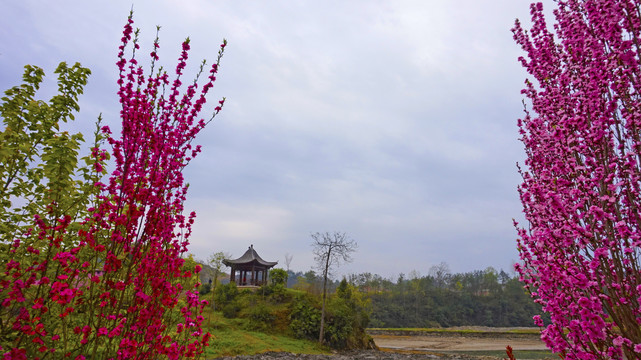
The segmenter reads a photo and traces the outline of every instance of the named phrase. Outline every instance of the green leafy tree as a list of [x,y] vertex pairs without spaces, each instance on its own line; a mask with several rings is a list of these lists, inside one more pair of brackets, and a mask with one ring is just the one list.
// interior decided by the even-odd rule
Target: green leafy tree
[[[224,258],[225,259],[231,258],[229,254],[222,252],[218,252],[211,254],[207,261],[208,265],[212,268],[212,275],[211,279],[212,283],[210,287],[212,292],[215,292],[219,281],[218,280],[223,268],[227,266],[223,262]],[[212,302],[212,307],[215,311],[216,307],[216,303],[215,298]]]
[[[47,214],[48,219],[56,219],[66,215],[75,223],[87,215],[87,205],[97,197],[98,189],[92,185],[104,175],[104,170],[97,172],[91,170],[97,166],[103,168],[108,155],[104,153],[104,158],[87,157],[80,159],[78,155],[83,138],[81,133],[72,134],[59,130],[61,124],[74,119],[74,112],[79,111],[78,98],[87,82],[90,70],[77,63],[71,67],[62,62],[55,71],[58,76],[58,93],[47,102],[34,98],[44,78],[44,71],[40,68],[29,65],[25,67],[22,84],[6,91],[0,109],[4,129],[0,134],[0,206],[0,232],[3,246],[20,245],[19,234],[24,233],[32,223],[34,214]],[[30,239],[28,245],[36,249],[46,249],[46,242],[41,239]],[[99,146],[105,137],[97,130],[94,141],[94,146]],[[13,257],[9,252],[2,252],[3,260]],[[79,159],[85,163],[84,167],[78,167]]]
[[275,268],[271,270],[270,270],[269,274],[272,284],[275,285],[280,284],[284,286],[287,282],[288,275],[287,271],[284,270],[279,268]]

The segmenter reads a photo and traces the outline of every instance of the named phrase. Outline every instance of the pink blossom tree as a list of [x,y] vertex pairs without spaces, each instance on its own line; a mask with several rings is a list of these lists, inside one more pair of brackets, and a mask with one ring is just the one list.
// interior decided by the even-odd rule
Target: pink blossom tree
[[[641,221],[641,73],[640,65],[641,19],[641,2],[633,0],[557,0],[553,30],[548,28],[541,3],[531,4],[532,28],[527,32],[518,21],[513,29],[514,39],[528,55],[519,59],[531,76],[522,92],[532,103],[518,123],[527,156],[524,168],[520,169],[523,181],[519,191],[528,227],[518,227],[518,246],[522,263],[516,266],[526,287],[549,315],[552,322],[542,330],[542,338],[550,349],[570,359],[641,358],[641,271],[640,267]],[[535,316],[535,324],[544,328],[542,319]]]
[[[158,359],[197,358],[208,343],[211,334],[202,332],[202,311],[207,303],[198,298],[197,286],[199,266],[185,256],[195,214],[184,215],[183,204],[187,190],[181,170],[201,151],[199,146],[192,146],[193,139],[221,109],[224,99],[216,106],[210,119],[205,120],[198,117],[206,101],[206,95],[213,86],[226,42],[221,45],[217,60],[209,69],[203,86],[198,80],[206,68],[204,61],[194,82],[183,89],[181,79],[188,58],[189,38],[184,42],[173,79],[161,68],[156,70],[158,36],[151,52],[151,69],[147,74],[136,60],[137,36],[131,14],[124,29],[118,59],[122,131],[118,138],[112,137],[110,128],[98,125],[91,154],[83,159],[84,165],[79,165],[78,151],[83,135],[59,131],[59,122],[71,120],[89,72],[78,64],[70,68],[62,63],[59,68],[59,94],[48,103],[34,100],[34,96],[44,74],[41,69],[27,66],[24,85],[8,90],[0,108],[5,128],[0,134],[0,168],[0,218],[3,222],[0,245],[0,352],[5,359],[71,358]],[[110,154],[102,147],[106,140],[110,146],[114,169],[106,183],[102,182]]]

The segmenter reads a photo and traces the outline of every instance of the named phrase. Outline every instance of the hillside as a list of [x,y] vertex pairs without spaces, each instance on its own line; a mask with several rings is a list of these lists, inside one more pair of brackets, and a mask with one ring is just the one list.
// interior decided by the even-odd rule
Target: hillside
[[282,334],[275,332],[268,333],[259,331],[248,330],[249,324],[247,320],[239,318],[233,319],[229,319],[224,317],[221,312],[214,311],[207,309],[204,314],[205,320],[203,324],[204,330],[212,334],[210,345],[206,350],[204,355],[206,359],[216,358],[224,356],[251,355],[262,353],[270,351],[295,353],[314,354],[324,354],[329,353],[328,349],[320,346],[317,342],[309,340],[297,339],[291,336]]
[[319,336],[321,305],[319,296],[304,291],[286,288],[281,284],[271,285],[250,289],[236,287],[235,283],[218,285],[213,293],[206,293],[201,296],[211,301],[212,305],[206,309],[204,328],[215,336],[207,356],[213,356],[255,353],[265,351],[322,352],[328,349],[359,349],[369,347],[371,339],[364,331],[369,322],[369,306],[362,296],[345,282],[338,287],[336,294],[329,295],[327,303],[324,349],[316,344]]

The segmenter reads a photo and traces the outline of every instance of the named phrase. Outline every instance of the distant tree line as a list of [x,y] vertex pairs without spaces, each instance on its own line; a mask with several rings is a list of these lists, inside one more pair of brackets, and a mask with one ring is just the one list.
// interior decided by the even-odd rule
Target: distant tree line
[[[428,275],[422,276],[414,270],[407,275],[401,273],[396,280],[388,279],[376,274],[369,273],[353,274],[346,277],[347,282],[368,298],[371,304],[370,327],[431,327],[476,326],[507,327],[534,326],[533,316],[543,314],[539,305],[533,302],[516,275],[511,275],[502,270],[498,271],[491,267],[484,270],[452,274],[446,263],[431,268]],[[288,272],[288,287],[319,294],[322,288],[321,279],[313,270],[305,272]],[[330,289],[335,289],[340,282],[336,281],[330,284]]]
[[[519,280],[517,273],[491,268],[462,273],[452,273],[445,262],[430,268],[427,275],[423,276],[415,270],[406,274],[402,273],[395,279],[387,278],[371,273],[350,274],[345,279],[352,289],[360,294],[363,300],[368,302],[371,313],[369,317],[369,327],[409,328],[467,326],[515,327],[534,326],[533,316],[541,315],[544,323],[548,323],[549,316],[543,314],[540,306],[534,302]],[[302,291],[321,298],[323,286],[323,275],[311,270],[305,272],[279,269],[282,273],[279,282],[284,282],[287,288]],[[327,293],[335,294],[341,281],[334,279],[327,282]],[[201,287],[201,295],[210,291],[207,281],[203,280],[205,286]],[[209,266],[203,264],[203,273],[208,273]]]

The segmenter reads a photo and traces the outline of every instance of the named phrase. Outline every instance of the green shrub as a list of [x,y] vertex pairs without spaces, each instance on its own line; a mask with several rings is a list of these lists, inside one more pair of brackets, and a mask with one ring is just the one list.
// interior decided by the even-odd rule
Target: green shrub
[[269,294],[267,300],[272,303],[276,304],[283,303],[291,299],[291,296],[287,292],[285,286],[281,283],[276,284],[268,285],[269,289]]
[[209,284],[204,284],[199,287],[199,294],[201,295],[205,295],[210,293],[211,291],[211,285]]
[[232,303],[238,296],[239,292],[236,284],[232,282],[228,284],[217,286],[214,295],[214,300],[217,305],[223,307],[228,304]]
[[345,303],[340,304],[333,302],[327,310],[327,314],[324,339],[332,348],[344,349],[349,347],[348,345],[353,342],[349,339],[354,331],[354,316],[350,313],[350,309]]
[[266,332],[273,328],[273,324],[275,319],[275,315],[271,313],[270,309],[262,303],[253,307],[248,311],[249,325],[249,330],[254,330],[259,331]]
[[320,324],[321,311],[318,307],[314,306],[314,299],[308,294],[302,294],[292,299],[290,317],[290,329],[296,338],[314,340],[318,339]]
[[363,298],[361,294],[343,279],[339,285],[336,296],[331,298],[328,304],[326,319],[327,324],[325,328],[324,339],[331,348],[345,349],[364,348],[368,346],[369,342],[369,338],[365,331],[369,323],[369,302]]
[[234,301],[229,303],[228,303],[223,306],[222,309],[223,316],[226,318],[235,318],[239,313],[242,308],[238,302]]

